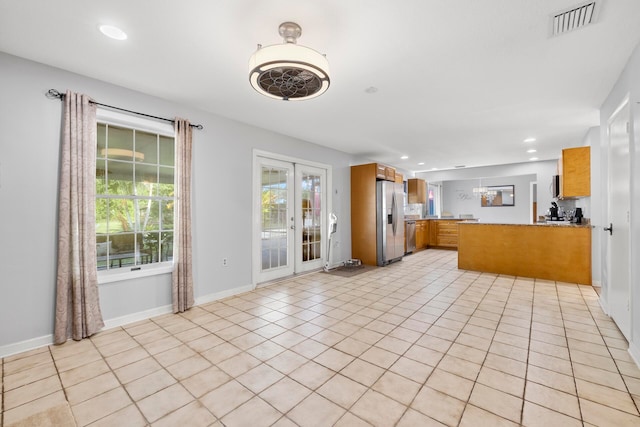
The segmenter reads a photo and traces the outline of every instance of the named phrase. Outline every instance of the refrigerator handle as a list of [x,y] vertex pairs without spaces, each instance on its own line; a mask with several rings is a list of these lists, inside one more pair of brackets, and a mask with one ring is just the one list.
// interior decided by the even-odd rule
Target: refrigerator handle
[[396,195],[395,190],[392,194],[392,204],[391,208],[392,214],[392,227],[394,237],[396,235],[397,223],[396,202]]

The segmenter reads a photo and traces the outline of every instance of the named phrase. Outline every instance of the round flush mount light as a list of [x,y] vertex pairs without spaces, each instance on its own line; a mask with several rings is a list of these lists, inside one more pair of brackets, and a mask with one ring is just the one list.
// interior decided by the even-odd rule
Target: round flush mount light
[[532,157],[528,160],[531,161],[536,161],[540,159],[537,157]]
[[249,61],[249,77],[252,87],[261,94],[275,99],[288,100],[302,100],[316,97],[326,92],[330,84],[329,69],[328,62],[325,56],[314,50],[297,44],[297,40],[302,34],[301,26],[290,21],[280,24],[279,33],[285,41],[281,44],[264,47],[258,44],[258,49],[251,57]]
[[116,40],[127,40],[127,35],[124,31],[117,27],[109,25],[99,25],[99,29],[103,35]]
[[535,149],[530,149],[526,151],[528,152],[526,153],[534,153],[538,151]]
[[528,143],[535,142],[536,140],[536,138],[530,137],[531,138],[527,138],[522,142]]
[[409,157],[410,156],[404,155],[400,157],[400,159],[405,160],[409,158]]

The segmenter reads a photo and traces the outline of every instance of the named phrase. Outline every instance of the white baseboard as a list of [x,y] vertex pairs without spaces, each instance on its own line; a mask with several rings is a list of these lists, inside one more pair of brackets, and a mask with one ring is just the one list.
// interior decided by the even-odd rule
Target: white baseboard
[[105,320],[104,323],[105,323],[104,330],[109,329],[126,325],[158,316],[174,312],[171,305],[167,305],[143,311],[111,319]]
[[633,342],[629,342],[629,347],[628,352],[638,367],[640,367],[640,348]]
[[247,286],[238,287],[214,293],[209,294],[196,298],[195,303],[196,306],[219,300],[247,292],[252,291],[255,287],[252,285],[245,285]]
[[607,306],[608,305],[603,299],[601,294],[600,298],[598,298],[598,302],[599,302],[601,308],[606,315],[610,317]]
[[54,338],[53,334],[48,335],[23,341],[11,344],[0,346],[0,358],[2,358],[27,351],[35,349],[40,347],[52,345]]
[[[172,305],[167,305],[111,319],[105,320],[104,330],[122,326],[173,312]],[[5,357],[35,349],[44,346],[53,345],[53,334],[31,339],[11,344],[0,346],[0,358]],[[248,292],[254,289],[253,284],[235,288],[206,295],[196,298],[195,303],[196,306]]]

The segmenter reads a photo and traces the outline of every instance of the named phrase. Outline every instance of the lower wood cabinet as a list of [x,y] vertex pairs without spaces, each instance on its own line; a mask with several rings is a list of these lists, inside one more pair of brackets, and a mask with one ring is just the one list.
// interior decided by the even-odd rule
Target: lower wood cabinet
[[429,220],[416,220],[416,250],[425,249],[428,245],[429,238],[428,240]]

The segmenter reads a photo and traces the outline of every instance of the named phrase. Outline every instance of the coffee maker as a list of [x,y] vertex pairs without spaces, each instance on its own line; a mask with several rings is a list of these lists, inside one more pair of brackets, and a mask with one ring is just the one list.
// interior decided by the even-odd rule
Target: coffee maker
[[551,221],[555,221],[559,220],[558,213],[558,206],[556,202],[551,202],[552,207],[551,207],[549,211],[550,213],[550,219]]
[[576,225],[577,224],[581,224],[583,216],[582,211],[582,209],[578,207],[576,207],[574,217]]

